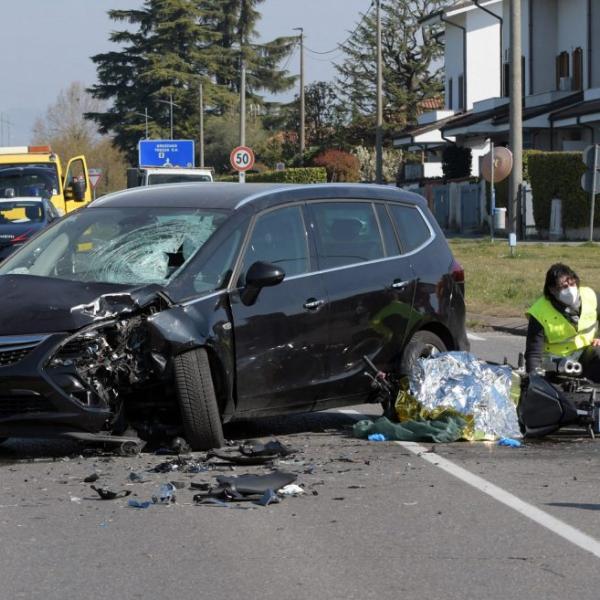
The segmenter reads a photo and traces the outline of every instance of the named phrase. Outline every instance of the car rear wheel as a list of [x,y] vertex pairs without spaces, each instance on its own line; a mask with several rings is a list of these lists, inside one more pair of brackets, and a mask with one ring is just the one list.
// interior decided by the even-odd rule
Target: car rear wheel
[[399,369],[400,375],[404,376],[410,374],[419,358],[425,358],[447,350],[446,346],[442,340],[436,335],[429,331],[418,331],[412,337],[406,346],[402,355]]
[[175,381],[178,394],[183,427],[187,441],[194,450],[204,450],[223,446],[224,442],[223,430],[214,388],[207,352],[203,349],[196,349],[176,356],[174,361],[175,373]]

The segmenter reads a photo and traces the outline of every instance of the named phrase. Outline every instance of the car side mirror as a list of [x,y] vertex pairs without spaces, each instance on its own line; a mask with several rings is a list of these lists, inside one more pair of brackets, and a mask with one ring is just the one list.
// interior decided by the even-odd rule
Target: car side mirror
[[73,180],[69,186],[65,190],[65,198],[68,200],[73,200],[77,202],[82,202],[85,197],[85,183],[79,180]]
[[246,305],[250,305],[254,303],[260,291],[264,287],[269,287],[277,285],[282,282],[285,276],[285,272],[279,267],[271,263],[261,261],[257,261],[250,266],[246,274],[245,281],[245,285],[241,295],[242,302]]

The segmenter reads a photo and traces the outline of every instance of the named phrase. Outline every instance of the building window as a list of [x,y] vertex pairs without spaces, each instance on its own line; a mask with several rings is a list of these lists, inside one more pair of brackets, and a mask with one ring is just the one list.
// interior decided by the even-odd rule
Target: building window
[[459,110],[465,110],[466,106],[465,98],[465,94],[464,75],[460,75],[458,79],[458,106]]
[[[503,65],[503,86],[502,95],[507,98],[510,97],[510,88],[511,84],[510,77],[510,63],[506,61]],[[525,96],[525,82],[526,78],[525,67],[525,56],[521,56],[521,73],[522,95]]]
[[578,47],[573,51],[572,56],[572,68],[573,72],[572,87],[573,90],[579,90],[583,89],[583,52],[582,48]]
[[562,51],[556,58],[556,89],[559,90],[561,89],[561,81],[569,77],[570,73],[570,57],[568,52]]
[[453,79],[449,77],[448,82],[448,106],[449,110],[453,110],[454,106],[453,99]]

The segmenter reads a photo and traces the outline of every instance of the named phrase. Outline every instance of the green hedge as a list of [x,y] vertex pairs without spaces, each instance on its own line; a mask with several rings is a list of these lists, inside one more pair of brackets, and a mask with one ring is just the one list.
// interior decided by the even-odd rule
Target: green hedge
[[[308,167],[306,168],[291,168],[280,171],[271,171],[260,173],[252,173],[246,175],[246,182],[250,183],[265,183],[269,182],[282,183],[327,183],[327,174],[325,168],[321,167]],[[238,181],[238,175],[224,176],[218,178],[219,181]]]
[[[582,161],[582,154],[578,152],[542,152],[529,157],[529,174],[534,202],[534,215],[537,226],[542,229],[548,229],[550,224],[551,202],[553,198],[560,198],[562,202],[563,227],[568,228],[580,228],[589,225],[590,195],[582,190],[580,180],[586,168]],[[595,227],[600,223],[600,211],[596,211],[595,218]]]

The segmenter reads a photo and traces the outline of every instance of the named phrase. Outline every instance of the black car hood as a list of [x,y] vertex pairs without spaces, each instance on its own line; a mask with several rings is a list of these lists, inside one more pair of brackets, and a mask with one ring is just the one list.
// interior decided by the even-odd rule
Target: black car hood
[[80,282],[26,275],[0,275],[0,335],[16,335],[38,333],[51,333],[77,330],[98,320],[136,311],[161,297],[163,301],[169,302],[161,286],[154,284],[141,287],[116,284]]

